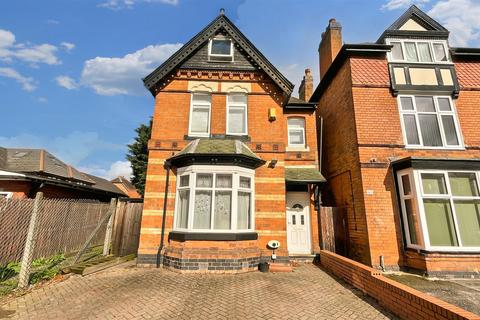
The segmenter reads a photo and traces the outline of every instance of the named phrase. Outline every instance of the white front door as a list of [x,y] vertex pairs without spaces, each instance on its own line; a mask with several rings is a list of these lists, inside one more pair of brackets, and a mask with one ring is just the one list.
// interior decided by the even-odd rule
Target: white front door
[[287,236],[287,242],[289,254],[311,254],[310,224],[309,199],[309,194],[306,192],[287,192],[286,197]]

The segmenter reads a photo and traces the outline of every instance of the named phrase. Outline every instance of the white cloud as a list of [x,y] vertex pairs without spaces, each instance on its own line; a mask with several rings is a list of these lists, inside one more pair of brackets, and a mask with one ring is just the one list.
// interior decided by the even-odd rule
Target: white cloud
[[172,5],[177,5],[179,2],[179,0],[108,0],[99,4],[98,6],[101,7],[113,10],[130,9],[134,7],[134,5],[141,2],[146,3],[156,3]]
[[143,87],[141,79],[146,76],[182,46],[182,44],[173,44],[151,45],[135,52],[124,56],[120,58],[112,57],[98,57],[86,61],[81,75],[81,84],[92,88],[97,94],[104,95],[139,95],[147,93]]
[[75,80],[72,78],[68,76],[59,76],[55,78],[55,79],[58,85],[65,88],[69,90],[77,89],[78,87],[78,86]]
[[18,82],[22,86],[23,90],[31,92],[32,91],[36,89],[36,85],[34,79],[30,77],[27,77],[23,76],[14,69],[12,68],[4,68],[0,67],[0,76],[1,76],[13,79]]
[[437,19],[451,32],[451,44],[457,46],[466,46],[473,41],[476,41],[480,39],[480,4],[478,1],[464,0],[444,0],[436,3],[431,9],[428,14]]
[[406,8],[414,4],[421,6],[421,5],[426,3],[430,1],[428,0],[390,0],[380,8],[387,10],[394,10],[402,8]]
[[99,166],[95,166],[79,167],[78,169],[83,172],[102,177],[108,180],[112,180],[118,176],[122,176],[128,179],[132,178],[132,170],[131,165],[129,161],[115,161],[107,168],[103,168]]
[[41,103],[44,103],[48,102],[48,99],[44,97],[41,97],[37,98],[37,101]]
[[62,42],[60,45],[68,52],[69,52],[75,48],[75,44],[68,42]]
[[66,163],[76,166],[89,157],[97,152],[104,154],[110,152],[117,152],[125,149],[125,145],[108,142],[104,140],[95,132],[74,131],[64,136],[51,137],[35,135],[25,133],[20,135],[8,137],[6,136],[0,136],[0,146],[8,147],[29,148],[44,148],[56,156],[61,160]]
[[15,59],[35,64],[38,63],[42,63],[52,65],[60,64],[61,62],[56,55],[57,47],[48,43],[37,45],[33,45],[29,43],[15,43],[15,36],[11,31],[0,29],[0,60],[9,61]]

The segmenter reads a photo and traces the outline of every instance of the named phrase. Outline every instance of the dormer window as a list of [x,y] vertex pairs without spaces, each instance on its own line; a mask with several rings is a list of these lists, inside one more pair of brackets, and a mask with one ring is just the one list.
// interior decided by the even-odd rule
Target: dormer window
[[209,61],[233,61],[233,43],[231,39],[225,38],[212,38],[209,43]]
[[386,43],[393,46],[388,58],[392,62],[424,63],[447,63],[449,60],[446,49],[447,45],[445,41],[414,40],[413,40],[389,39]]

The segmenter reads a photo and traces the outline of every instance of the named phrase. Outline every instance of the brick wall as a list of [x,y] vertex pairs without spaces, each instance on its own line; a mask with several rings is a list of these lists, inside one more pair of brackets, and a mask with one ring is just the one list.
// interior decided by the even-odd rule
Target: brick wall
[[322,266],[330,272],[377,300],[379,304],[383,306],[398,316],[403,319],[480,319],[480,317],[472,313],[404,285],[383,276],[376,270],[354,261],[327,251],[322,250],[320,253],[320,262]]

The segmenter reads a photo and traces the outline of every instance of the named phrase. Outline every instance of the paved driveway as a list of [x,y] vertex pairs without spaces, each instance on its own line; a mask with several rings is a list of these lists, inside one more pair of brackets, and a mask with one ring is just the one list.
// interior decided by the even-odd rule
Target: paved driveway
[[7,317],[11,319],[259,319],[388,319],[393,318],[373,301],[345,284],[340,283],[317,267],[312,265],[305,265],[295,268],[294,273],[262,273],[258,272],[236,275],[207,275],[179,274],[166,270],[137,268],[121,266],[85,277],[73,276],[64,281],[43,287],[0,306],[0,317]]

